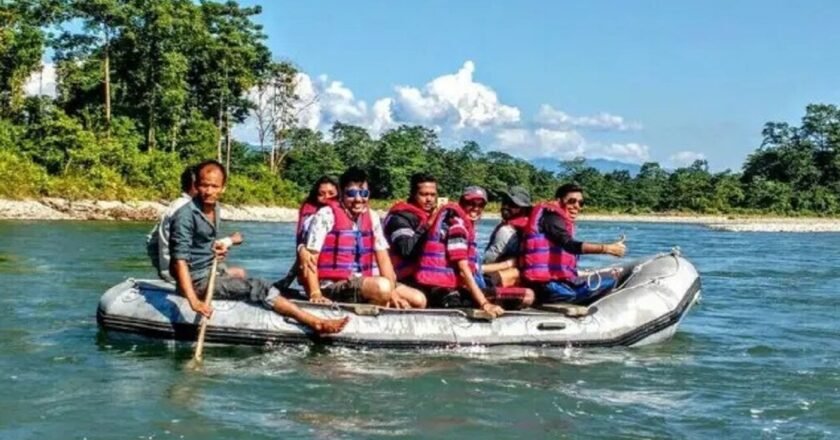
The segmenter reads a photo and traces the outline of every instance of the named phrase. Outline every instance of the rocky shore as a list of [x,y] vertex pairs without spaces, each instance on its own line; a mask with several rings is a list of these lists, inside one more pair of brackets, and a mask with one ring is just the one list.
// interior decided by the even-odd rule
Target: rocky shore
[[[37,200],[0,200],[0,219],[9,220],[100,220],[155,221],[166,208],[168,202],[160,201],[138,201],[134,202],[82,200],[76,201],[54,198],[45,198]],[[840,219],[834,218],[747,217],[698,215],[604,215],[595,214],[582,216],[581,221],[673,223],[699,224],[718,230],[742,232],[840,232]],[[295,222],[297,217],[297,210],[292,208],[256,206],[243,206],[237,207],[224,205],[222,211],[222,219],[234,221],[276,222]],[[485,217],[498,219],[498,214],[488,213]]]

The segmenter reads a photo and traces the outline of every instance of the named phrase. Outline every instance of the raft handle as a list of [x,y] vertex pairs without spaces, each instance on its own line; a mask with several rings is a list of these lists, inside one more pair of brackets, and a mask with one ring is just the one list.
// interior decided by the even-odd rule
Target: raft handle
[[380,313],[380,309],[378,306],[370,304],[354,304],[346,307],[355,314],[361,316],[378,316]]
[[542,322],[538,324],[537,329],[543,331],[560,330],[564,330],[566,327],[566,323],[562,322]]

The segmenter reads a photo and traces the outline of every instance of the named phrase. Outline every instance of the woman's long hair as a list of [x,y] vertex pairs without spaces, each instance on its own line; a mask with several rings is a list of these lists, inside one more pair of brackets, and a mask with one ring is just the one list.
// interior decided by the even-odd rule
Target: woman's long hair
[[305,202],[306,203],[317,206],[319,205],[318,199],[318,195],[320,186],[327,183],[333,185],[338,192],[339,188],[338,183],[336,179],[328,175],[324,175],[317,180],[313,185],[310,190],[309,194]]

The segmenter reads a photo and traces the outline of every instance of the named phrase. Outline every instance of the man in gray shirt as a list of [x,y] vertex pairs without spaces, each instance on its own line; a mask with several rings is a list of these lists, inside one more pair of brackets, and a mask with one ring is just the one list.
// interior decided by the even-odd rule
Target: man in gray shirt
[[532,204],[528,190],[520,186],[514,186],[503,193],[501,213],[502,221],[493,231],[483,257],[483,264],[497,263],[518,257],[520,248],[520,234],[527,224]]
[[[178,293],[185,297],[193,311],[208,318],[213,314],[213,307],[201,299],[206,295],[213,261],[226,255],[230,245],[216,239],[220,221],[220,211],[218,201],[225,189],[227,174],[223,165],[216,161],[209,160],[196,165],[196,187],[198,195],[175,213],[171,224],[170,251],[171,258],[170,273],[176,281]],[[280,295],[278,290],[271,287],[268,281],[256,278],[237,278],[225,273],[218,273],[214,289],[215,299],[240,300],[261,304],[281,315],[290,316],[318,333],[340,333],[348,319],[325,319],[304,311]]]

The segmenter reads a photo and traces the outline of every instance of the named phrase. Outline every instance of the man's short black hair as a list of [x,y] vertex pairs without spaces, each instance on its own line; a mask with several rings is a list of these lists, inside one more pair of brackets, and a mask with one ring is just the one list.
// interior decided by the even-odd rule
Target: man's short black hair
[[180,183],[182,192],[187,193],[192,189],[195,184],[197,177],[195,167],[191,165],[185,168],[180,177]]
[[560,185],[557,189],[555,193],[555,199],[559,200],[564,198],[567,194],[575,192],[583,192],[583,188],[576,183],[565,183],[567,184]]
[[223,184],[226,184],[227,178],[227,171],[223,164],[216,160],[209,159],[199,163],[195,167],[195,174],[196,182],[198,182],[200,175],[204,168],[212,166],[217,167],[221,172],[223,176]]
[[356,166],[352,166],[345,171],[340,177],[339,181],[340,181],[341,190],[343,190],[351,184],[354,183],[358,183],[360,184],[368,182],[368,175],[366,171]]
[[410,178],[410,192],[409,197],[412,198],[416,195],[419,189],[419,185],[425,183],[438,183],[435,177],[429,173],[425,172],[419,172],[413,174]]

